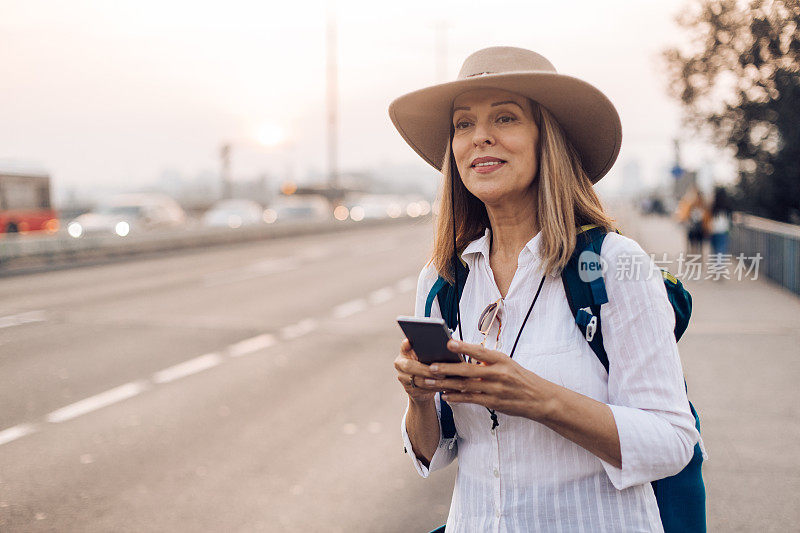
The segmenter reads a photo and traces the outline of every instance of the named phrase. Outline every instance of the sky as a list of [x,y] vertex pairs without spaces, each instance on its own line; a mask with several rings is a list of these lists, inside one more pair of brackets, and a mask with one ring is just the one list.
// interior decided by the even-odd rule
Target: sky
[[[685,166],[702,167],[710,178],[731,179],[732,171],[724,156],[681,127],[679,105],[668,96],[659,53],[667,46],[684,44],[688,36],[674,24],[674,15],[687,7],[690,1],[622,0],[555,2],[547,1],[405,1],[392,3],[349,1],[283,2],[175,0],[0,0],[0,99],[0,167],[40,167],[52,174],[55,193],[143,187],[170,173],[187,176],[220,172],[220,146],[231,143],[233,179],[247,179],[262,173],[278,176],[326,170],[326,9],[335,11],[338,31],[340,170],[366,171],[397,166],[411,172],[433,172],[400,138],[387,116],[388,103],[401,94],[456,77],[464,58],[482,47],[502,45],[525,47],[547,56],[559,72],[581,78],[601,89],[617,107],[623,124],[623,144],[618,162],[604,182],[609,188],[622,187],[622,168],[638,164],[642,181],[651,184],[663,179],[672,162],[672,138],[683,138]],[[436,37],[438,25],[446,26],[445,71],[437,74]],[[277,132],[280,141],[267,146],[258,141]]]

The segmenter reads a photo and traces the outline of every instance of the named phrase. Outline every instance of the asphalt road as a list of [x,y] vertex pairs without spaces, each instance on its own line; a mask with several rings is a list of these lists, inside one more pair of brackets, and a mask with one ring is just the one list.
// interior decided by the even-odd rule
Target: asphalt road
[[412,313],[416,278],[430,246],[430,221],[416,221],[347,233],[270,241],[173,254],[168,257],[0,279],[0,462],[0,531],[427,531],[445,520],[455,469],[427,481],[420,479],[403,453],[398,424],[406,401],[391,367],[402,335],[393,318]]
[[[398,425],[406,402],[391,365],[402,335],[393,318],[412,313],[416,278],[431,245],[430,221],[409,221],[377,228],[176,253],[160,258],[0,279],[0,531],[351,531],[424,532],[445,521],[456,467],[421,480],[402,451]],[[691,398],[699,411],[710,460],[703,466],[708,495],[709,531],[794,531],[800,521],[800,361],[799,298],[761,278],[738,281],[683,280],[693,297],[693,318],[679,346]],[[672,272],[683,245],[681,231],[667,219],[638,217],[630,210],[618,209],[621,230],[658,257],[667,252]]]

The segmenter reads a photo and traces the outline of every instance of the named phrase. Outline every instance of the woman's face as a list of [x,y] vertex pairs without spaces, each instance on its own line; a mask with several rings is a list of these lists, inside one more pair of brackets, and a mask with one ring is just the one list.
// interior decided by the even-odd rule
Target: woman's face
[[536,175],[538,165],[536,149],[540,132],[534,121],[531,104],[527,98],[518,94],[498,89],[478,89],[461,94],[454,100],[452,152],[462,180],[469,191],[489,206],[499,205],[509,200],[515,200],[527,194]]

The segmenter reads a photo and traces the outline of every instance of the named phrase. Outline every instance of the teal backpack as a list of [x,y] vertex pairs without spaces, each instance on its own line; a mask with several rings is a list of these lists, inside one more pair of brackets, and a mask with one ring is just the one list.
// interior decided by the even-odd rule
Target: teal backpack
[[[588,259],[599,258],[602,244],[607,231],[595,225],[587,225],[580,228],[575,249],[561,275],[570,308],[580,331],[608,373],[609,364],[603,341],[600,318],[600,307],[608,301],[602,274],[587,282],[585,272],[595,268],[599,273],[600,262],[586,264]],[[694,447],[693,456],[687,466],[676,475],[651,482],[658,506],[665,533],[706,533],[705,488],[701,470],[703,458],[699,442]],[[434,297],[438,300],[443,318],[451,330],[455,330],[457,325],[457,308],[469,270],[466,264],[459,258],[455,263],[458,270],[459,287],[455,291],[452,284],[440,276],[426,298],[425,316],[429,318]],[[691,296],[678,279],[665,270],[661,269],[667,295],[675,313],[675,337],[678,341],[687,328],[692,308]],[[452,410],[445,401],[441,401],[441,425],[444,438],[455,438],[456,431]],[[700,430],[699,417],[690,401],[690,408],[695,420],[696,429]],[[580,257],[586,251],[594,253]],[[445,531],[443,526],[435,531]]]

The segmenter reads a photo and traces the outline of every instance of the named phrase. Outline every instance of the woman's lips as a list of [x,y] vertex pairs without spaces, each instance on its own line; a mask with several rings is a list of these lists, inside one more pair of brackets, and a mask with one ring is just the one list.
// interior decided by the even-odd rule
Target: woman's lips
[[479,164],[471,167],[475,171],[484,174],[493,172],[497,170],[506,164],[506,162],[492,162],[489,164]]

